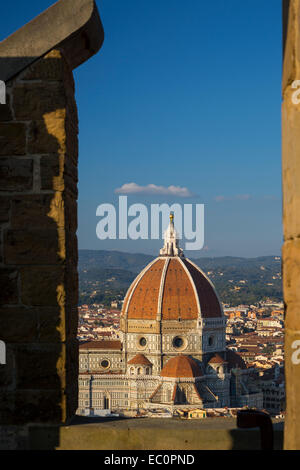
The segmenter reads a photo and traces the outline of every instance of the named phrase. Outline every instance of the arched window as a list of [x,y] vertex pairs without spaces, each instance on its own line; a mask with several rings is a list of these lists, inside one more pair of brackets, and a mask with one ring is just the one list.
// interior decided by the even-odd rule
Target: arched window
[[104,407],[103,405],[104,409],[109,409],[109,399],[106,395],[104,398]]

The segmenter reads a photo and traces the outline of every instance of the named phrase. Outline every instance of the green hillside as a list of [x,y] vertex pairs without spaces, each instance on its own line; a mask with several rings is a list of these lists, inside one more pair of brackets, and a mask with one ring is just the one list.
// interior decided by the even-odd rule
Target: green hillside
[[[268,299],[282,301],[281,258],[272,256],[267,257],[249,258],[232,257],[204,258],[193,260],[209,277],[214,284],[222,301],[234,305],[242,303],[249,304]],[[154,257],[149,255],[125,253],[114,251],[79,250],[79,277],[80,303],[103,302],[108,305],[113,298],[123,298],[129,285],[135,277]]]

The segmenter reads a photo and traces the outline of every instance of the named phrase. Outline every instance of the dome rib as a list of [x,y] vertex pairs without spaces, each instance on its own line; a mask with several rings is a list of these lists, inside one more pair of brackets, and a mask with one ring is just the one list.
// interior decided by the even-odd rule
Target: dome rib
[[166,261],[166,259],[156,258],[140,276],[130,294],[126,308],[127,317],[134,319],[139,319],[156,320],[157,314],[158,298],[162,272]]
[[180,260],[185,264],[191,275],[194,284],[197,291],[197,296],[200,302],[201,318],[210,318],[223,317],[223,312],[219,298],[214,286],[210,280],[202,270],[196,265],[188,259]]
[[198,319],[199,312],[198,311],[197,301],[192,281],[181,262],[181,258],[177,257],[171,257],[169,263],[165,278],[163,295],[162,300],[162,320],[178,320],[179,318],[183,320],[191,320]]
[[156,259],[152,260],[139,274],[133,281],[128,290],[125,297],[123,307],[124,316],[126,317],[128,313],[129,304],[133,294],[139,282],[144,275],[151,267],[157,261],[157,257]]
[[166,275],[170,260],[170,258],[166,258],[166,259],[163,270],[161,280],[159,292],[158,303],[157,313],[159,318],[157,319],[161,320],[162,316],[162,303],[164,290],[165,282]]
[[184,268],[190,280],[194,290],[194,294],[196,299],[198,310],[198,315],[201,315],[201,307],[199,299],[197,290],[193,279],[190,273],[182,259],[180,259],[180,261]]

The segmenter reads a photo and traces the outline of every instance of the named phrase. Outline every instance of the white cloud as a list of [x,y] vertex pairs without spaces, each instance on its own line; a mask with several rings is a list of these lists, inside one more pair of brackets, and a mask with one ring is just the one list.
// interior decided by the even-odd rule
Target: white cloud
[[217,202],[223,202],[225,200],[225,196],[217,196],[213,199]]
[[266,195],[262,198],[265,200],[270,201],[278,201],[282,199],[274,195]]
[[251,197],[251,195],[247,194],[240,194],[230,197],[226,197],[228,196],[221,195],[214,197],[215,202],[219,203],[220,202],[238,200],[243,200],[245,201],[250,199]]
[[120,194],[141,194],[158,195],[162,195],[180,197],[185,198],[192,197],[193,195],[188,188],[178,186],[170,185],[169,187],[154,185],[156,184],[149,184],[145,186],[141,186],[133,182],[124,184],[119,188],[115,189],[115,193]]

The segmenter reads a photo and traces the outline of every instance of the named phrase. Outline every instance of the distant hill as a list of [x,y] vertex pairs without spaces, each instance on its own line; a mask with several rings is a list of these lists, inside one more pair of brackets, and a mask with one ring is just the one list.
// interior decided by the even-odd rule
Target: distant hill
[[[222,301],[234,305],[242,303],[255,303],[261,300],[269,298],[275,301],[282,301],[281,258],[273,256],[252,258],[231,257],[201,258],[193,260],[209,277],[214,284]],[[129,285],[135,277],[154,257],[150,255],[126,253],[116,251],[94,250],[79,250],[79,275],[80,303],[85,303],[91,300],[108,303],[115,297],[123,298]]]
[[127,253],[116,251],[94,250],[79,250],[79,259],[78,261],[79,269],[104,268],[123,269],[128,270],[134,272],[140,272],[154,257],[154,256],[142,254],[135,254]]

